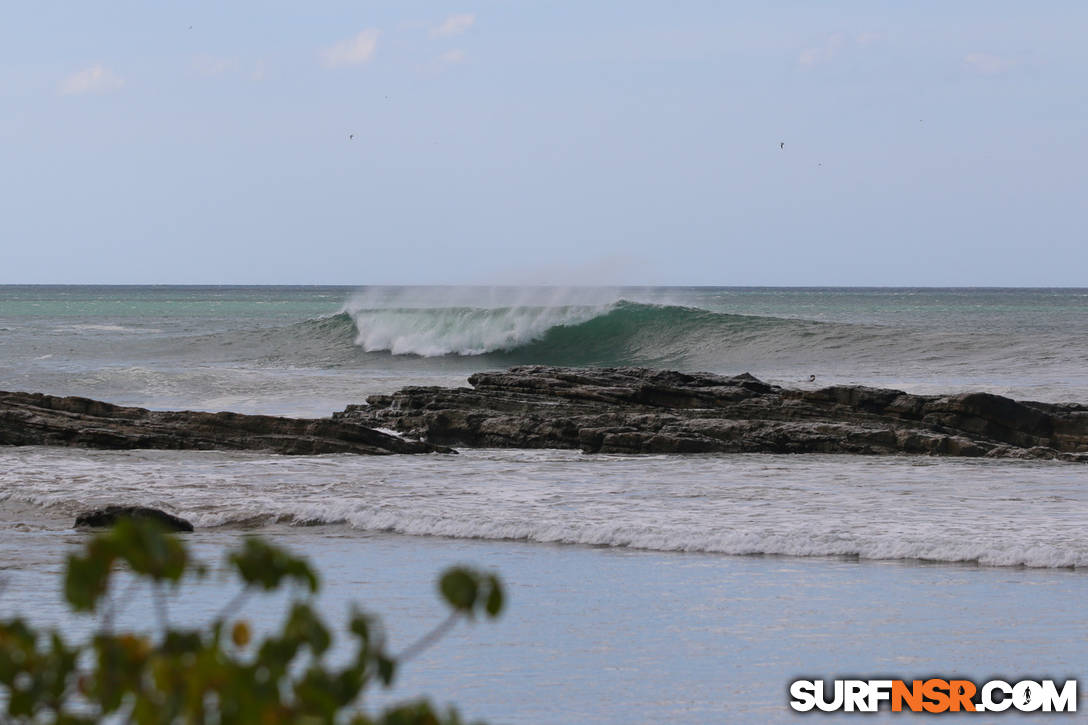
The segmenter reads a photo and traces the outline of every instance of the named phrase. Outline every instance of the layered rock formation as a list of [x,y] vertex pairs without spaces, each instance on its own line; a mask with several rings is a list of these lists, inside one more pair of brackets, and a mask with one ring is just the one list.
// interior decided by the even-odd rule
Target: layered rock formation
[[53,445],[113,449],[153,449],[248,450],[300,455],[334,453],[376,454],[450,452],[447,448],[417,441],[409,441],[371,429],[355,421],[324,419],[294,419],[268,416],[182,411],[152,411],[141,408],[119,406],[79,397],[58,397],[40,394],[0,392],[0,445]]
[[[286,454],[356,453],[361,454],[450,452],[449,445],[515,448],[576,448],[588,453],[803,452],[882,454],[897,453],[1051,459],[1088,462],[1088,406],[1017,401],[984,392],[944,396],[914,395],[895,390],[848,385],[802,391],[770,385],[746,374],[732,377],[637,368],[566,368],[521,365],[504,372],[477,373],[469,378],[472,388],[409,387],[393,394],[370,396],[367,406],[353,405],[327,419],[297,419],[228,413],[158,411],[118,406],[82,398],[0,392],[0,444],[76,446],[115,449],[137,448],[265,451]],[[375,427],[391,428],[417,440],[407,440],[380,432]]]
[[879,454],[897,453],[1055,459],[1088,462],[1088,406],[1020,402],[983,392],[934,397],[859,386],[837,386],[814,390],[798,390],[769,385],[747,374],[731,377],[626,367],[583,369],[521,365],[504,372],[477,373],[469,378],[472,388],[409,387],[390,395],[370,396],[368,406],[352,406],[333,416],[336,421],[388,428],[438,444],[505,448],[577,448],[589,453],[804,452]]

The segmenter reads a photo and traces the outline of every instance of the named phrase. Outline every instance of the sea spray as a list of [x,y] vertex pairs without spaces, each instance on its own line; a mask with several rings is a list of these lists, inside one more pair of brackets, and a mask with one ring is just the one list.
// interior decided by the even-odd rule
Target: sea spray
[[1088,298],[1076,290],[883,290],[694,288],[408,287],[188,288],[13,287],[0,290],[0,388],[77,395],[139,406],[323,416],[375,393],[388,393],[404,385],[460,385],[473,372],[519,364],[646,366],[727,374],[747,372],[775,384],[800,385],[815,374],[818,385],[863,384],[929,394],[979,389],[1020,399],[1059,402],[1087,402]]
[[609,310],[621,299],[617,291],[603,288],[503,287],[460,287],[454,288],[405,287],[401,288],[370,288],[357,292],[340,311],[350,316],[356,328],[355,344],[368,352],[385,351],[397,355],[411,354],[427,357],[447,355],[480,355],[490,352],[507,351],[538,339],[555,327],[581,323]]
[[355,344],[368,352],[386,351],[396,355],[412,354],[427,357],[447,355],[481,355],[486,353],[510,351],[541,338],[554,328],[579,324],[600,314],[601,308],[564,306],[548,307],[466,308],[462,307],[381,309],[365,309],[353,311],[352,316],[357,332]]

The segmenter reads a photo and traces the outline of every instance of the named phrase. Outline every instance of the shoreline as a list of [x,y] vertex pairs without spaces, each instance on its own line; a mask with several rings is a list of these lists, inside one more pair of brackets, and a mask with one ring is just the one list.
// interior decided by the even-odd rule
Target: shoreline
[[[497,542],[433,539],[382,534],[345,538],[301,530],[275,532],[275,540],[317,562],[324,586],[319,605],[334,621],[354,601],[383,618],[392,646],[415,640],[441,613],[432,590],[435,571],[453,563],[471,563],[499,572],[507,586],[511,606],[497,624],[460,627],[436,649],[405,667],[394,690],[377,692],[371,707],[424,691],[440,702],[456,701],[466,716],[510,723],[659,719],[690,722],[726,717],[791,723],[782,683],[811,673],[810,663],[821,662],[820,673],[876,672],[911,678],[950,668],[975,680],[1005,673],[1045,671],[1048,675],[1073,677],[1083,669],[1085,625],[1078,604],[1088,593],[1088,579],[1068,570],[935,567],[909,563],[717,556],[677,557],[670,554],[577,547],[544,547]],[[36,621],[84,631],[94,618],[64,619],[53,572],[72,541],[41,532],[46,567],[12,571],[0,612],[34,610]],[[172,603],[170,617],[175,624],[199,623],[215,613],[231,595],[211,577],[200,584],[185,583]],[[198,558],[213,563],[243,532],[199,532],[188,537]],[[277,625],[283,600],[264,596],[251,600],[245,611],[257,631]],[[138,600],[125,614],[125,622],[154,622],[149,602]],[[656,681],[652,693],[638,686],[649,678]],[[994,632],[1001,632],[1001,648],[991,647]],[[454,652],[460,664],[452,672],[447,663]],[[1046,592],[1048,607],[1038,607],[1039,593]]]

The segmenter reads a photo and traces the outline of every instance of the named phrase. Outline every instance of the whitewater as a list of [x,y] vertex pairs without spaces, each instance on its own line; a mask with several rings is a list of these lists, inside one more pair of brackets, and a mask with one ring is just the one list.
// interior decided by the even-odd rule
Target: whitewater
[[[458,456],[288,457],[249,453],[92,450],[0,447],[0,613],[26,610],[67,627],[54,577],[66,552],[84,536],[69,528],[79,510],[114,502],[168,508],[198,525],[191,542],[208,561],[249,532],[274,537],[316,558],[327,581],[330,612],[359,597],[405,621],[391,633],[407,642],[435,618],[430,579],[444,564],[464,561],[498,569],[511,584],[511,615],[497,629],[468,630],[405,678],[404,693],[425,689],[496,722],[539,722],[708,721],[728,702],[740,721],[778,722],[784,685],[801,662],[825,662],[829,673],[962,674],[983,680],[997,672],[1082,673],[1087,667],[1083,602],[1088,593],[1088,475],[1082,465],[1055,462],[807,455],[594,456],[572,451],[462,450]],[[980,390],[1050,402],[1088,402],[1088,292],[1081,290],[774,289],[768,288],[100,287],[0,287],[0,389],[82,396],[157,409],[217,410],[318,417],[407,385],[460,386],[472,372],[517,364],[636,365],[756,376],[786,386],[864,384],[928,393]],[[196,619],[222,604],[222,592],[211,582],[190,585],[175,616]],[[444,667],[452,650],[465,659],[462,673]],[[987,642],[989,632],[1004,632],[1000,654]],[[255,604],[258,619],[276,607]]]
[[82,511],[116,502],[118,497],[175,511],[200,527],[246,530],[268,526],[322,527],[339,525],[358,532],[384,532],[418,536],[583,545],[654,551],[894,559],[1051,568],[1088,568],[1088,494],[1081,465],[1038,462],[916,459],[904,457],[872,457],[846,462],[839,455],[790,455],[586,456],[574,451],[463,450],[455,462],[444,456],[401,456],[393,466],[387,459],[346,455],[272,458],[258,454],[153,451],[135,452],[56,450],[32,448],[0,450],[0,509],[63,524]]
[[[0,388],[72,394],[139,406],[321,416],[405,385],[464,385],[468,373],[522,363],[573,365],[640,365],[754,375],[784,385],[859,383],[926,392],[977,390],[1057,402],[1088,401],[1088,295],[1078,290],[860,290],[687,288],[526,288],[2,287],[0,291]],[[407,534],[699,552],[933,560],[1007,566],[1080,567],[1088,566],[1088,534],[1076,526],[1087,520],[1081,468],[1047,464],[760,456],[616,458],[525,451],[467,452],[455,460],[404,458],[392,471],[365,459],[204,458],[188,455],[0,449],[0,506],[33,504],[60,520],[99,502],[99,490],[130,492],[140,503],[168,506],[208,527],[285,522]],[[483,489],[450,490],[451,482],[468,478]],[[213,509],[203,500],[215,490]]]
[[293,415],[327,415],[349,403],[408,384],[460,385],[471,372],[526,363],[565,365],[641,365],[734,374],[746,371],[774,383],[793,386],[815,374],[820,384],[861,383],[923,393],[977,390],[1048,402],[1088,401],[1088,295],[1083,290],[731,288],[155,287],[60,287],[0,286],[0,383],[4,388],[90,396],[124,404]]

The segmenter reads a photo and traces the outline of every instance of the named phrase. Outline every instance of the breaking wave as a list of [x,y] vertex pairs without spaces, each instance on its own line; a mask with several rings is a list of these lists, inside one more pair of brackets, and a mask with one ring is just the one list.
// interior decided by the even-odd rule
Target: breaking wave
[[602,305],[479,307],[366,308],[346,310],[333,317],[306,323],[317,335],[334,328],[353,336],[353,343],[364,351],[423,357],[466,356],[494,358],[497,362],[535,362],[557,364],[668,364],[742,348],[779,348],[847,326],[800,320],[720,313],[686,306],[651,304],[621,300]]
[[766,454],[661,456],[585,456],[576,451],[464,450],[456,461],[442,456],[406,456],[395,462],[351,455],[286,457],[247,453],[149,451],[141,452],[89,451],[32,447],[0,451],[0,524],[66,528],[79,512],[118,502],[166,509],[191,521],[198,529],[247,530],[275,527],[316,527],[313,534],[341,536],[348,532],[320,532],[329,526],[360,532],[677,552],[943,562],[1088,570],[1088,539],[1083,514],[1087,500],[1081,464],[1046,462]]
[[576,327],[600,316],[608,316],[630,304],[622,302],[605,308],[576,306],[479,308],[471,307],[367,309],[353,311],[349,316],[356,331],[355,344],[369,352],[384,351],[395,355],[410,354],[428,357],[447,355],[480,355],[493,352],[509,351],[540,339],[557,329]]
[[[93,362],[93,371],[74,381],[72,389],[111,399],[119,389],[134,404],[175,406],[176,390],[189,396],[185,406],[232,405],[238,369],[253,381],[263,374],[298,377],[298,396],[306,396],[315,379],[339,382],[333,406],[320,404],[324,413],[378,388],[361,389],[349,376],[352,370],[390,381],[383,391],[405,384],[426,384],[429,377],[451,385],[476,371],[522,364],[581,366],[643,366],[734,374],[746,371],[775,384],[794,385],[816,375],[821,384],[860,383],[930,394],[975,389],[1019,398],[1059,402],[1086,400],[1082,345],[1072,344],[1068,329],[1044,325],[1035,317],[1013,332],[982,320],[970,325],[906,324],[897,315],[844,317],[804,302],[742,307],[731,298],[684,289],[418,288],[366,288],[341,304],[338,313],[308,318],[292,314],[184,320],[177,325],[156,319],[156,335],[97,328],[79,334],[78,355]],[[23,348],[29,360],[40,361],[56,351],[50,341]],[[168,389],[168,401],[146,396],[149,389]],[[271,400],[279,389],[264,386],[259,396]],[[100,359],[125,361],[101,371]],[[330,308],[324,303],[305,312],[312,316]],[[268,406],[278,414],[290,409]]]
[[1088,568],[1088,551],[1013,537],[973,542],[962,537],[903,536],[901,532],[835,532],[810,525],[794,530],[701,530],[675,526],[653,527],[616,521],[609,522],[505,521],[487,517],[449,516],[374,509],[345,512],[319,506],[303,510],[237,517],[221,514],[196,516],[197,525],[230,528],[249,528],[276,524],[298,526],[346,525],[359,531],[464,539],[520,541],[531,543],[594,546],[664,552],[703,553],[750,556],[841,557],[871,560],[898,560],[1041,568]]
[[[869,527],[849,531],[811,521],[793,526],[780,522],[776,528],[696,525],[688,526],[673,522],[649,525],[644,521],[627,523],[622,519],[589,521],[544,515],[535,520],[514,516],[495,516],[486,511],[456,513],[416,512],[386,507],[360,507],[345,503],[277,505],[261,505],[202,512],[181,507],[173,510],[201,529],[252,530],[274,526],[307,527],[346,526],[359,532],[445,538],[588,546],[662,552],[719,554],[741,556],[829,557],[868,560],[894,560],[1004,567],[1088,569],[1088,552],[1083,541],[1067,541],[1060,545],[1025,532],[974,531],[971,536],[953,534],[935,535],[930,531],[881,531]],[[61,496],[16,495],[0,491],[0,507],[7,516],[33,517],[36,508],[71,517],[88,506]],[[140,504],[163,507],[163,502],[156,498]]]

